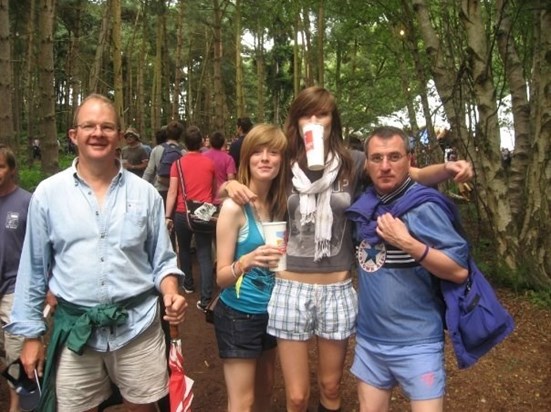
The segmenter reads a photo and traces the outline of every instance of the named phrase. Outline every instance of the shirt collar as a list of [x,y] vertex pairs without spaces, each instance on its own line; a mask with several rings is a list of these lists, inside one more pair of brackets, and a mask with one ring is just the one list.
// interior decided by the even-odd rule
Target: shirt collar
[[377,195],[383,204],[388,204],[392,202],[403,195],[414,183],[410,176],[407,176],[406,180],[396,189],[392,192],[388,194],[377,194]]
[[[116,158],[115,161],[119,170],[118,169],[117,175],[113,178],[113,182],[122,186],[124,182],[125,172],[128,173],[122,166],[120,159]],[[84,180],[79,176],[77,166],[79,158],[78,159],[78,155],[72,162],[70,168],[72,172],[73,179],[76,187],[80,182],[84,182]]]

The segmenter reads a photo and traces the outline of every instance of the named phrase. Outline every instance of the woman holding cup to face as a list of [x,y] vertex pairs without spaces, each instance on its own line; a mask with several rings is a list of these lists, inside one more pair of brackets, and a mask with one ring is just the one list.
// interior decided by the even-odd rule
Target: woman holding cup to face
[[285,248],[286,178],[287,167],[284,156],[288,141],[281,129],[273,125],[259,124],[250,131],[245,138],[241,149],[238,181],[256,194],[255,200],[242,206],[230,199],[224,200],[217,223],[217,283],[223,289],[214,312],[214,322],[219,354],[222,359],[228,397],[228,411],[270,411],[276,356],[276,339],[266,333],[268,319],[267,308],[274,283],[274,271],[283,263]]
[[[317,344],[318,358],[317,372],[320,396],[318,411],[339,411],[341,406],[340,387],[349,337],[354,333],[357,310],[357,296],[352,284],[351,277],[355,259],[350,223],[346,219],[344,213],[359,192],[365,157],[361,152],[348,150],[343,139],[340,116],[334,96],[324,88],[311,87],[301,91],[292,104],[285,125],[285,131],[289,144],[287,152],[290,160],[291,174],[289,179],[287,204],[289,233],[286,251],[286,271],[277,272],[274,289],[268,307],[269,318],[268,333],[277,337],[282,370],[285,382],[287,411],[306,411],[309,403],[310,388],[309,343],[314,338]],[[457,181],[472,176],[472,167],[466,162],[430,166],[423,169],[411,169],[412,179],[430,185],[454,176]],[[241,203],[254,200],[257,194],[236,182],[229,182],[224,189],[230,197]]]

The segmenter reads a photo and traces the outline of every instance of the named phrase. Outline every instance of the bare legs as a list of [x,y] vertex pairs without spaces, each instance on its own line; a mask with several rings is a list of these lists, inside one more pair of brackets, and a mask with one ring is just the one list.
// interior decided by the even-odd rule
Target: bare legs
[[[294,341],[278,339],[278,347],[286,390],[287,410],[291,412],[302,412],[307,411],[310,394],[310,374],[308,353],[309,341]],[[345,357],[348,344],[348,339],[336,341],[321,338],[317,338],[318,354],[318,380],[320,392],[320,401],[325,408],[335,411],[341,407],[340,384],[343,373]]]

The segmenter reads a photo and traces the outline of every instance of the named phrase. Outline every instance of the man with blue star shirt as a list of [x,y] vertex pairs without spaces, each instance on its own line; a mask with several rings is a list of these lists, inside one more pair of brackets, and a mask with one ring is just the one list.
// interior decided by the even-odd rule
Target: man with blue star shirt
[[391,390],[398,384],[411,401],[412,410],[425,412],[442,411],[445,388],[444,351],[444,304],[440,296],[439,279],[460,283],[464,282],[468,275],[468,243],[456,231],[449,216],[439,203],[437,192],[413,182],[409,175],[410,159],[409,140],[406,134],[398,128],[385,126],[375,129],[365,142],[366,168],[373,184],[348,210],[347,217],[355,222],[359,245],[357,254],[359,275],[359,308],[355,354],[351,371],[358,379],[360,410],[386,411],[390,408]]

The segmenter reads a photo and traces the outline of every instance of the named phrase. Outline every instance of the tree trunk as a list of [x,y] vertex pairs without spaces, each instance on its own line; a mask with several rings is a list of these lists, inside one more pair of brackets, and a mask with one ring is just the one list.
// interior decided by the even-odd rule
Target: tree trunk
[[40,47],[38,63],[39,71],[40,111],[40,117],[41,131],[40,135],[41,159],[42,170],[48,175],[56,173],[59,169],[55,109],[54,81],[53,34],[55,15],[55,0],[40,0],[39,26],[39,33]]
[[[144,17],[141,22],[141,35],[138,54],[138,58],[136,66],[136,103],[139,109],[136,118],[136,124],[139,125],[139,130],[146,130],[146,124],[145,113],[146,109],[145,86],[144,77],[145,79],[145,72],[147,68],[145,64],[141,64],[141,62],[146,62],[147,58],[147,52],[146,48],[148,36],[148,26],[147,19]],[[146,16],[145,10],[142,15]]]
[[154,74],[152,94],[152,109],[151,126],[152,130],[158,130],[161,126],[161,116],[162,94],[162,72],[163,74],[162,50],[164,42],[163,36],[164,32],[163,28],[164,26],[164,0],[158,0],[156,35],[156,52],[154,70]]
[[[465,122],[465,111],[464,107],[466,103],[460,88],[456,82],[459,75],[449,54],[451,50],[444,50],[441,45],[438,34],[432,26],[431,18],[425,0],[412,0],[413,10],[417,17],[420,32],[425,44],[425,50],[429,59],[431,73],[452,129],[454,136],[459,139],[466,139],[469,134]],[[448,33],[444,36],[452,35]]]
[[515,145],[514,154],[509,173],[509,200],[513,216],[519,227],[522,223],[522,216],[524,212],[526,172],[530,159],[531,150],[530,145],[530,104],[528,100],[526,78],[515,46],[512,28],[511,13],[511,1],[497,0],[496,5],[498,15],[497,42],[500,55],[505,67],[505,73],[511,96],[515,135]]
[[497,250],[510,268],[517,268],[516,254],[518,247],[517,231],[515,229],[509,204],[509,197],[507,185],[502,170],[500,159],[500,138],[497,114],[496,94],[490,66],[491,58],[487,42],[484,24],[482,20],[479,0],[461,0],[461,18],[465,27],[469,59],[469,68],[473,77],[474,90],[477,101],[478,119],[476,140],[479,151],[480,166],[478,172],[487,187],[485,202],[487,206],[486,210],[495,235]]
[[237,117],[239,118],[244,116],[246,112],[245,108],[244,93],[243,68],[241,56],[241,40],[242,32],[241,0],[236,0],[235,3],[235,56],[236,78],[236,107]]
[[213,89],[214,111],[214,128],[218,130],[222,130],[224,126],[223,95],[222,72],[222,10],[219,0],[213,0],[213,71]]
[[184,42],[184,29],[185,7],[185,0],[179,0],[178,5],[178,20],[176,24],[177,30],[177,43],[175,59],[175,77],[173,93],[171,118],[177,121],[180,117],[180,96],[182,88],[182,80],[183,58],[182,58]]
[[295,23],[293,29],[294,40],[293,49],[293,86],[294,96],[297,96],[300,91],[301,81],[301,63],[299,39],[300,25],[300,10],[298,9],[294,12],[296,13],[294,19]]
[[324,0],[319,0],[318,14],[317,29],[317,45],[318,43],[317,52],[317,66],[318,75],[317,77],[319,87],[324,87],[324,73],[325,59],[324,52],[325,30],[325,19]]
[[302,39],[304,58],[305,82],[305,86],[310,86],[314,85],[314,74],[312,56],[311,36],[309,15],[308,14],[308,10],[303,10],[303,18],[302,27],[303,39]]
[[[409,0],[402,0],[402,8],[407,17],[404,21],[405,25],[404,42],[406,51],[408,51],[412,58],[414,69],[415,77],[418,84],[418,88],[421,92],[419,94],[421,101],[421,105],[425,121],[425,128],[429,142],[429,146],[435,144],[436,140],[433,132],[434,128],[432,121],[431,111],[426,91],[428,80],[425,66],[422,63],[420,53],[418,46],[419,42],[418,33],[413,23],[415,19],[413,13]],[[419,135],[419,129],[416,121],[412,127],[412,131],[415,136]]]
[[113,62],[113,71],[114,101],[117,112],[121,120],[121,127],[125,129],[126,125],[124,119],[124,98],[123,91],[122,68],[122,56],[121,33],[121,5],[120,0],[112,0],[112,13],[113,19],[112,36],[113,54],[112,52]]
[[540,2],[534,9],[535,45],[531,87],[531,97],[532,107],[530,121],[534,138],[531,148],[532,152],[525,185],[525,216],[519,242],[522,247],[519,253],[528,278],[531,284],[536,285],[544,290],[551,288],[551,192],[550,188],[551,184],[551,65],[550,57],[551,53],[551,11],[542,6],[544,2]]
[[[73,126],[72,117],[79,103],[79,97],[81,94],[81,81],[82,77],[81,70],[79,70],[80,64],[73,64],[70,77],[71,91],[71,110],[68,110],[69,114],[67,125],[67,130]],[[83,7],[82,0],[78,0],[76,6],[76,12],[77,20],[75,24],[75,31],[74,31],[71,43],[71,47],[73,59],[77,61],[76,55],[77,55],[80,49],[80,42],[82,9]]]
[[264,35],[263,30],[259,29],[257,32],[255,48],[256,58],[257,87],[257,109],[256,118],[257,122],[264,122],[265,118],[265,91],[266,87],[265,78],[265,60],[264,39]]
[[37,125],[35,111],[35,104],[36,100],[35,95],[36,78],[34,74],[35,72],[35,31],[35,20],[36,0],[31,0],[27,16],[26,32],[27,40],[25,75],[26,110],[27,122],[26,128],[27,134],[27,142],[29,165],[31,165],[33,161],[32,150],[32,144],[36,131]]
[[13,85],[12,78],[11,50],[10,37],[9,8],[9,0],[0,0],[0,96],[3,96],[0,99],[0,142],[12,146],[16,143],[16,139],[14,138],[13,123],[12,98],[13,97],[12,90]]
[[102,73],[103,61],[103,56],[109,35],[111,23],[111,0],[107,0],[104,4],[102,23],[97,44],[94,62],[91,67],[87,94],[100,92],[99,84]]

